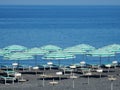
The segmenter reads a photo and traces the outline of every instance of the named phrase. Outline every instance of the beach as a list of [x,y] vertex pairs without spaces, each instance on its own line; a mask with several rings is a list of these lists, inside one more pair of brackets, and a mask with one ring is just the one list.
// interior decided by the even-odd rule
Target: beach
[[[24,71],[20,70],[15,70],[22,74],[23,79],[16,79],[13,85],[12,82],[7,82],[6,86],[4,80],[0,80],[0,90],[113,90],[120,90],[120,67],[117,67],[114,71],[114,68],[110,68],[110,73],[105,67],[100,79],[100,73],[91,70],[92,75],[88,76],[84,76],[82,73],[75,71],[73,77],[71,74],[67,75],[63,75],[59,76],[62,77],[60,81],[58,76],[56,76],[56,72],[59,72],[59,70],[45,70],[45,72],[41,69],[37,71],[37,75],[34,70],[29,71],[28,66],[34,67],[41,64],[42,68],[52,64],[47,65],[48,62],[51,61],[55,64],[59,65],[57,60],[62,61],[59,64],[69,66],[67,65],[77,64],[81,62],[84,62],[88,64],[95,64],[99,65],[104,64],[110,64],[114,61],[120,62],[120,54],[119,56],[120,50],[120,6],[106,6],[102,5],[98,6],[94,5],[92,6],[86,5],[80,6],[72,5],[68,6],[64,5],[60,6],[55,5],[51,6],[47,5],[26,5],[0,5],[0,63],[0,67],[5,66],[9,67],[9,66],[13,68],[13,63],[17,64],[16,66],[20,64],[24,66],[27,66],[27,70]],[[81,44],[87,44],[92,46],[98,49],[97,53],[92,52],[85,54],[87,53],[80,52],[84,48],[78,49],[74,49],[78,51],[73,52],[73,54],[78,53],[74,56],[65,55],[65,57],[61,57],[43,58],[43,53],[41,56],[40,52],[33,51],[32,53],[33,55],[29,57],[20,54],[20,52],[25,52],[32,49],[39,48],[39,50],[42,46],[51,45],[59,46],[63,50],[67,48],[75,46]],[[10,46],[25,46],[26,49],[22,51],[16,50],[14,47],[11,52],[8,48],[6,51],[5,47]],[[107,46],[112,45],[119,46],[119,48],[111,48],[104,50],[100,48]],[[114,76],[116,80],[111,81],[107,78]],[[18,52],[16,56],[8,57],[12,55],[16,52]],[[4,70],[0,70],[1,77],[3,74]],[[92,51],[87,49],[85,51],[87,52]],[[51,51],[47,51],[47,53],[51,53]],[[1,78],[6,79],[6,76]],[[53,78],[54,76],[54,80],[49,78]],[[107,50],[107,55],[105,54]],[[108,54],[108,50],[109,52],[111,54]],[[63,71],[62,69],[62,73],[64,73]],[[45,77],[43,80],[43,76]]]
[[[22,75],[23,78],[27,80],[28,81],[22,82],[15,82],[14,84],[10,83],[7,85],[3,84],[5,83],[0,83],[0,90],[62,90],[60,89],[65,90],[111,90],[111,81],[108,80],[108,76],[111,75],[113,75],[116,79],[117,80],[113,81],[113,90],[119,90],[120,88],[120,74],[119,76],[120,72],[120,68],[115,69],[115,71],[112,67],[108,73],[106,69],[104,69],[104,73],[103,71],[102,76],[100,79],[99,74],[99,73],[92,72],[94,73],[93,75],[89,77],[89,85],[87,82],[88,78],[87,77],[83,77],[83,75],[79,73],[75,73],[75,76],[79,77],[75,79],[74,78],[74,86],[75,84],[74,88],[72,87],[73,81],[73,79],[69,78],[71,76],[69,75],[62,75],[68,78],[64,78],[59,81],[59,79],[55,79],[56,82],[58,82],[58,84],[53,86],[48,82],[50,82],[54,79],[45,79],[44,87],[43,85],[43,81],[42,81],[43,79],[39,76],[42,75],[42,71],[39,71],[39,73],[37,75],[33,73],[26,74],[28,73],[28,71],[25,75],[25,71]],[[47,70],[46,69],[45,74],[49,75],[52,74],[56,72],[58,72],[58,70]]]

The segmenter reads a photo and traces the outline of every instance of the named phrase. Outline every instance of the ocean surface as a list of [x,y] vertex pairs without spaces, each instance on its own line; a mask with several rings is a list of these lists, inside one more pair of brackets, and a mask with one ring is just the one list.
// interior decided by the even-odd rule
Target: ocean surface
[[[28,48],[39,47],[50,44],[56,45],[64,49],[65,48],[79,44],[88,44],[93,46],[97,48],[100,48],[106,45],[112,44],[117,43],[115,44],[120,44],[120,6],[0,6],[0,47],[1,49],[7,46],[15,44],[22,45]],[[99,56],[98,58],[94,57],[86,57],[85,60],[88,63],[99,63]],[[79,55],[75,58],[75,62],[78,63],[83,60],[83,55]],[[34,65],[34,60],[29,60],[27,61],[19,61],[22,63]],[[3,60],[1,56],[0,61],[0,63],[7,63],[16,62],[14,61]],[[38,63],[45,63],[48,61],[46,60],[42,60],[40,55],[39,57],[38,55]],[[64,60],[60,63],[64,63],[68,64],[72,63],[72,60]],[[103,62],[101,63],[108,62],[107,58],[103,58]],[[119,61],[120,61],[119,55],[117,55],[116,58]],[[115,59],[114,57],[109,58],[111,61]],[[53,61],[56,62],[57,64],[57,61]]]

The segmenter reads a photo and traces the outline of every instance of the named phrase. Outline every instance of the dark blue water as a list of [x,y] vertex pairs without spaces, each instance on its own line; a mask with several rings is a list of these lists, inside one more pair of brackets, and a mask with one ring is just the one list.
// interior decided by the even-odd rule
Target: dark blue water
[[[44,45],[51,44],[57,45],[63,48],[83,43],[91,45],[97,48],[99,48],[106,45],[113,44],[115,43],[120,44],[120,6],[0,6],[0,48],[2,48],[6,46],[14,44],[23,45],[29,48],[36,47],[40,47]],[[81,55],[76,58],[76,62],[78,62],[83,59]],[[89,61],[89,56],[85,59],[89,62],[93,62],[94,61]],[[9,61],[5,61],[3,62],[8,62]],[[93,58],[91,59],[95,59],[97,58]],[[41,59],[40,56],[39,59]]]

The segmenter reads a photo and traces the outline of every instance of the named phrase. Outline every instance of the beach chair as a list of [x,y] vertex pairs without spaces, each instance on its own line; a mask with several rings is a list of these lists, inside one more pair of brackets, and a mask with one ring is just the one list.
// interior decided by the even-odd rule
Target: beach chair
[[7,70],[12,69],[12,66],[10,65],[1,65],[0,68],[3,70]]
[[4,80],[5,82],[5,86],[7,83],[7,81],[12,81],[13,85],[15,83],[13,82],[17,79],[15,77],[11,77],[7,76],[8,77],[4,76],[0,76],[0,80]]

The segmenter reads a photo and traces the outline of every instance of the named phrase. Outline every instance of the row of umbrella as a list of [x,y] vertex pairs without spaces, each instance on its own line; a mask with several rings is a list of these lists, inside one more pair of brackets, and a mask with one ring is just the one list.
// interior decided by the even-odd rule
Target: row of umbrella
[[23,46],[19,45],[14,45],[8,46],[2,49],[0,49],[0,56],[3,56],[3,59],[12,60],[20,60],[33,59],[38,55],[42,55],[42,59],[52,60],[56,60],[71,59],[75,58],[75,55],[81,54],[84,55],[96,57],[100,57],[100,65],[101,63],[101,57],[110,57],[115,56],[115,54],[120,52],[120,45],[118,44],[114,44],[102,47],[103,48],[95,49],[95,47],[85,44],[80,44],[75,46],[74,46],[66,48],[67,49],[63,49],[57,46],[53,45],[47,45],[40,47],[41,48],[36,47],[29,49]]

